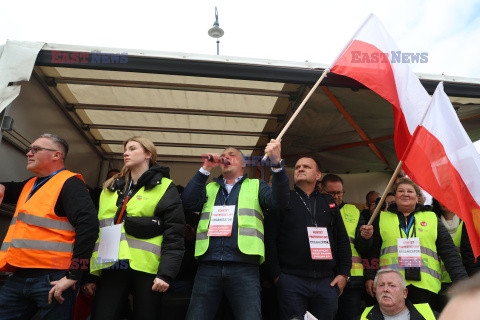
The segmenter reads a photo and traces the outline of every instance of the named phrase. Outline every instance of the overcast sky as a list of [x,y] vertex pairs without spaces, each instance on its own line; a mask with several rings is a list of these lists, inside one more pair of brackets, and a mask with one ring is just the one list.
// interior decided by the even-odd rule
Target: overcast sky
[[220,27],[224,29],[225,35],[221,38],[220,51],[221,55],[279,60],[302,61],[330,64],[350,39],[370,12],[377,15],[403,52],[428,52],[428,63],[410,65],[415,72],[480,78],[480,0],[452,0],[360,1],[340,0],[326,1],[288,0],[268,0],[216,1],[204,0],[148,1],[144,0],[128,1],[88,1],[32,1],[1,1],[0,20],[0,44],[9,39],[67,44],[209,54],[216,54],[216,42],[206,32],[214,23],[214,7],[218,6]]
[[469,0],[453,1],[448,0],[366,1],[350,1],[344,0],[322,1],[317,0],[275,1],[266,0],[218,1],[199,0],[191,1],[147,1],[143,0],[131,1],[28,1],[1,1],[0,20],[0,43],[4,43],[7,39],[41,41],[66,44],[87,45],[208,54],[216,54],[215,41],[206,34],[214,21],[214,7],[218,6],[220,27],[224,28],[225,34],[221,40],[220,51],[223,55],[293,61],[308,61],[329,64],[343,48],[370,12],[376,14],[384,24],[403,52],[428,52],[428,63],[411,65],[415,72],[453,75],[480,78],[480,1]]

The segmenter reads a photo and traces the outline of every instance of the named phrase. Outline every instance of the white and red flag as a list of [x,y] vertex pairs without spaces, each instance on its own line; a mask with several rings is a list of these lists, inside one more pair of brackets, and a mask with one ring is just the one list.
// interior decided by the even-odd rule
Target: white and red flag
[[416,128],[419,124],[425,112],[430,101],[430,97],[416,76],[410,69],[408,63],[403,63],[404,59],[401,52],[377,17],[371,14],[336,60],[329,71],[353,78],[375,92],[393,105],[395,124],[395,147],[397,158],[401,158]]
[[451,211],[456,213],[465,223],[475,256],[480,256],[480,156],[460,122],[448,97],[443,90],[443,82],[439,83],[433,96],[430,105],[423,121],[417,128],[407,149],[403,161],[403,169],[413,180]]
[[467,229],[475,256],[480,256],[480,157],[462,126],[448,98],[443,90],[443,84],[439,84],[432,100],[408,65],[408,61],[403,61],[403,55],[377,17],[371,14],[333,64],[330,71],[355,79],[391,103],[393,107],[395,123],[395,148],[398,159],[404,161],[404,171],[425,190],[465,221]]

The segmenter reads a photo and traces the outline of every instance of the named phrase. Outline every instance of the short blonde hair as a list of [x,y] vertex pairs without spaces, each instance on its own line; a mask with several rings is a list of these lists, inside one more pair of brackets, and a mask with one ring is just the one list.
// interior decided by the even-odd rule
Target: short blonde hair
[[414,182],[410,179],[406,177],[403,177],[399,179],[398,180],[393,187],[393,193],[396,194],[398,188],[401,184],[405,184],[410,185],[414,188],[417,196],[419,196],[423,195],[421,191],[419,186]]

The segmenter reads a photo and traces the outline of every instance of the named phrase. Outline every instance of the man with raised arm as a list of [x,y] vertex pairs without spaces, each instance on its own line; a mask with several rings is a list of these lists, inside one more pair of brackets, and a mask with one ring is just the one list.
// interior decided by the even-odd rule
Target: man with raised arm
[[[282,162],[280,141],[271,140],[264,151],[269,156],[272,166],[272,186],[261,180],[248,178],[244,171],[246,164],[243,154],[237,148],[226,148],[221,155],[207,154],[200,169],[187,185],[182,195],[184,210],[195,210],[201,212],[197,230],[195,255],[199,263],[187,316],[189,320],[213,319],[224,294],[237,320],[262,320],[260,297],[259,266],[265,260],[264,233],[263,219],[266,210],[288,206],[289,197],[289,182]],[[210,173],[214,165],[220,163],[222,175],[207,184]]]

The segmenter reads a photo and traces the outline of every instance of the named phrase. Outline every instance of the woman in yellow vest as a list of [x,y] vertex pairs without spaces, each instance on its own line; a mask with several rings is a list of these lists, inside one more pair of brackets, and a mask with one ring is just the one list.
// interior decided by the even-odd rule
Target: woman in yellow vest
[[[474,256],[465,225],[461,219],[456,214],[445,207],[437,200],[434,198],[432,204],[433,210],[437,215],[451,236],[455,246],[460,255],[461,258],[468,275],[471,276],[479,270],[480,266],[480,260],[475,263]],[[446,291],[451,285],[452,281],[449,274],[446,270],[442,261],[441,265],[442,271],[442,285],[440,293],[441,297],[441,307],[443,308],[446,304],[448,300],[446,296]]]
[[371,254],[373,267],[365,271],[367,291],[372,290],[373,282],[377,267],[384,268],[390,268],[400,271],[405,278],[410,300],[414,303],[429,303],[433,309],[438,309],[437,305],[438,299],[437,295],[441,287],[441,277],[440,258],[444,261],[446,268],[454,281],[468,278],[465,270],[451,238],[447,231],[434,212],[426,210],[424,206],[417,203],[417,199],[421,192],[419,187],[411,180],[407,178],[400,178],[393,188],[395,196],[395,204],[390,206],[386,212],[380,213],[380,217],[374,222],[374,243]]
[[106,181],[100,198],[99,209],[100,233],[90,263],[91,274],[97,276],[95,283],[88,283],[82,287],[84,291],[91,294],[95,293],[92,309],[92,320],[115,320],[120,318],[128,300],[129,293],[133,295],[133,319],[138,320],[160,319],[160,310],[162,294],[166,291],[178,272],[184,251],[184,236],[185,220],[182,206],[177,190],[169,177],[169,168],[156,166],[156,149],[151,141],[142,137],[133,137],[123,143],[125,164],[120,173]]

